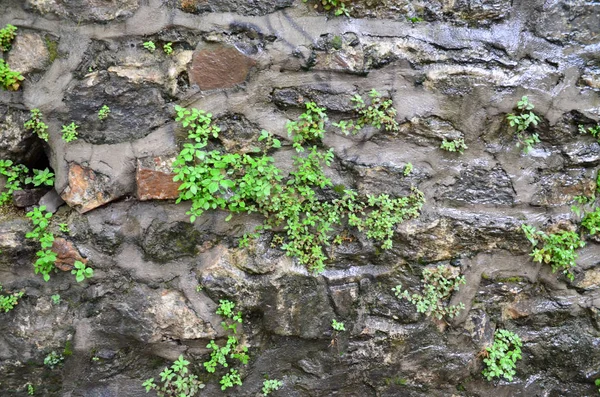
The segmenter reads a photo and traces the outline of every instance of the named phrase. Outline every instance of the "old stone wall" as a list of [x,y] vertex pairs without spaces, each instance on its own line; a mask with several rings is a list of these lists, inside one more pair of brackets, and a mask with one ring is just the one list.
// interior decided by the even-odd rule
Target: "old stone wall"
[[[579,230],[580,218],[570,210],[575,196],[595,193],[600,144],[592,135],[578,133],[578,126],[593,127],[600,119],[600,3],[586,0],[347,0],[348,18],[298,0],[1,0],[0,28],[9,23],[19,28],[11,50],[0,55],[25,77],[18,91],[0,91],[0,158],[31,165],[48,164],[56,175],[55,190],[62,198],[45,199],[50,206],[61,205],[51,222],[69,225],[65,249],[86,259],[94,269],[94,277],[78,284],[69,272],[58,272],[47,282],[33,272],[37,244],[24,236],[32,228],[24,210],[5,205],[0,215],[0,282],[6,291],[25,291],[17,307],[0,315],[0,396],[25,396],[30,383],[41,396],[144,396],[143,380],[153,377],[183,353],[207,385],[200,395],[259,396],[265,376],[284,381],[276,396],[593,396],[599,392],[593,381],[600,377],[600,244],[589,234],[579,255],[573,281],[530,258],[531,246],[520,225]],[[209,111],[222,130],[219,142],[233,152],[247,152],[263,128],[284,144],[274,155],[278,167],[289,170],[295,153],[284,125],[298,117],[309,100],[325,108],[330,119],[322,145],[334,149],[336,159],[326,172],[335,184],[354,189],[360,194],[406,195],[412,185],[423,191],[426,201],[419,218],[398,225],[391,250],[384,250],[357,231],[338,247],[328,248],[327,270],[316,276],[272,244],[275,232],[265,232],[247,248],[238,248],[240,238],[262,222],[261,215],[236,215],[226,223],[227,212],[209,211],[190,224],[187,203],[175,204],[178,184],[172,182],[171,165],[186,135],[174,120],[175,104]],[[211,338],[224,345],[226,335],[215,312],[220,299],[233,300],[245,318],[239,338],[249,347],[250,363],[238,366],[244,385],[221,392],[218,373],[209,375],[200,364],[211,355],[206,347]],[[456,318],[438,321],[417,313],[413,305],[394,296],[392,288],[399,284],[417,292],[424,269],[443,264],[460,271],[467,279],[450,303],[466,305]],[[343,135],[332,123],[352,116],[352,96],[366,94],[373,88],[392,99],[397,110],[398,132],[368,127],[353,135]],[[483,354],[498,328],[514,331],[524,342],[514,381],[486,381],[481,374]],[[541,122],[533,129],[541,140],[528,155],[521,151],[506,117],[526,94]],[[49,142],[42,142],[22,127],[32,108],[40,108],[49,127]],[[463,138],[468,147],[462,154],[440,150],[441,141]],[[61,139],[61,125],[79,124],[79,139],[68,144]],[[65,354],[64,364],[50,370],[43,360],[52,350]],[[333,333],[331,319],[345,322],[346,332]],[[110,106],[110,116],[101,122],[96,114],[102,105]],[[158,46],[153,53],[142,47],[150,39]],[[167,56],[161,46],[172,42],[173,53]],[[415,168],[409,176],[403,174],[408,162]],[[60,304],[51,303],[53,294],[60,294]]]

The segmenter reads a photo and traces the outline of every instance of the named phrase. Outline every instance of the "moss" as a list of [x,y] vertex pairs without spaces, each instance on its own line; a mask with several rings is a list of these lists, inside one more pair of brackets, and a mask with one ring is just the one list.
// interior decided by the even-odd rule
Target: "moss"
[[513,277],[499,278],[496,280],[497,282],[512,283],[524,282],[526,280],[522,277],[514,276]]
[[337,35],[332,38],[331,43],[332,47],[336,50],[340,50],[342,47],[342,40],[341,36],[337,36]]
[[52,39],[48,36],[45,36],[45,43],[49,53],[49,59],[51,63],[55,61],[59,56],[58,49],[58,43],[57,41]]
[[70,356],[73,354],[72,343],[71,341],[67,341],[65,344],[64,350],[63,351],[63,355],[66,357]]
[[342,184],[337,184],[339,185],[335,185],[333,188],[334,191],[339,194],[342,195],[346,189],[346,186]]

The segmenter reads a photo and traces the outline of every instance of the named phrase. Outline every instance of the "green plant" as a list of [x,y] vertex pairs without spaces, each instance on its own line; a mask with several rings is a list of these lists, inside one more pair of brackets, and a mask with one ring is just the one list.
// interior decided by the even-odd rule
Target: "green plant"
[[9,202],[12,198],[12,193],[17,190],[21,189],[22,184],[25,184],[26,175],[29,171],[27,167],[21,164],[15,164],[10,160],[0,160],[0,175],[7,177],[6,182],[4,187],[4,191],[0,193],[0,206]]
[[105,104],[99,109],[98,114],[98,118],[101,122],[102,121],[108,117],[110,112],[111,112],[110,108],[106,105]]
[[458,152],[461,154],[463,153],[465,149],[468,149],[468,147],[465,143],[463,138],[459,138],[451,141],[446,141],[448,140],[444,139],[440,147],[442,149],[451,152]]
[[596,379],[595,381],[595,385],[599,388],[598,390],[600,393],[600,379]]
[[[333,10],[336,16],[343,15],[349,17],[349,12],[345,4],[346,0],[317,0],[317,3],[314,8],[317,8],[319,2],[323,7],[327,11]],[[305,3],[309,0],[303,0]]]
[[4,60],[0,59],[0,83],[3,89],[11,91],[16,91],[20,86],[20,82],[24,80],[24,77],[19,73],[21,72],[11,70],[10,67]]
[[62,127],[62,134],[63,132],[62,138],[64,141],[68,143],[73,141],[77,139],[78,135],[77,128],[80,128],[73,122],[70,124],[65,126],[64,124]]
[[76,280],[77,282],[81,282],[87,278],[89,278],[93,277],[93,270],[91,267],[87,267],[86,264],[85,264],[80,261],[75,261],[74,264],[74,268],[75,269],[71,270],[71,273],[76,275]]
[[345,326],[343,322],[338,322],[337,320],[333,319],[332,320],[332,328],[336,331],[340,332],[341,331],[346,331]]
[[302,144],[315,141],[323,138],[325,131],[325,123],[328,119],[324,108],[319,107],[313,102],[307,102],[305,105],[307,111],[301,114],[298,121],[288,121],[286,125],[289,135],[293,137],[293,147],[299,152],[304,151]]
[[64,356],[60,353],[56,353],[56,351],[52,351],[45,357],[44,361],[44,365],[48,366],[50,369],[54,369],[56,366],[61,365],[64,360]]
[[458,305],[446,305],[444,302],[449,299],[454,291],[459,291],[459,284],[465,284],[465,277],[457,274],[448,266],[441,265],[434,269],[425,269],[423,272],[423,293],[409,294],[408,290],[402,291],[401,285],[397,285],[393,290],[396,296],[407,300],[416,306],[418,313],[424,313],[428,316],[431,315],[441,320],[445,315],[451,318],[455,316],[465,307],[462,302]]
[[0,49],[4,52],[8,52],[11,48],[12,42],[16,36],[16,32],[18,29],[14,26],[8,23],[4,28],[0,29]]
[[518,114],[508,114],[507,119],[511,127],[516,127],[515,133],[518,139],[516,146],[519,147],[523,144],[523,151],[526,155],[531,150],[534,144],[540,142],[539,137],[537,133],[527,134],[526,132],[531,125],[536,126],[540,120],[539,117],[532,112],[534,105],[530,103],[527,96],[523,96],[521,100],[516,104],[519,111]]
[[151,390],[155,390],[159,397],[192,397],[198,394],[200,390],[205,386],[202,382],[198,380],[198,376],[191,374],[188,368],[190,362],[184,359],[183,355],[180,355],[178,359],[174,362],[170,368],[166,368],[160,373],[162,385],[158,385],[154,382],[154,378],[147,379],[142,385],[146,390],[147,394]]
[[[552,234],[547,234],[538,230],[534,227],[525,224],[521,227],[527,238],[534,248],[530,256],[532,256],[534,261],[551,264],[553,274],[560,269],[572,282],[574,279],[574,275],[571,271],[576,265],[576,260],[578,256],[575,251],[578,248],[585,246],[585,242],[581,240],[579,235],[575,232],[562,230]],[[540,242],[542,247],[537,247]]]
[[586,213],[582,221],[581,225],[587,230],[590,235],[595,235],[600,229],[600,207],[596,207],[594,211]]
[[46,230],[49,224],[49,220],[52,216],[52,213],[48,212],[44,213],[46,206],[40,206],[27,213],[26,216],[31,219],[32,222],[35,227],[32,231],[26,234],[26,238],[30,238],[39,241],[41,248],[36,254],[38,258],[34,264],[35,274],[41,273],[45,281],[49,281],[51,271],[55,270],[55,262],[58,255],[50,249],[52,247],[54,240],[54,235]]
[[[18,292],[11,293],[7,295],[0,295],[0,311],[8,312],[14,308],[18,304],[18,300],[23,296],[24,292],[20,291]],[[0,293],[3,288],[0,283]]]
[[31,130],[38,135],[39,138],[47,142],[48,142],[49,136],[47,131],[48,127],[42,120],[43,115],[39,109],[33,109],[29,112],[31,113],[30,119],[24,123],[24,127]]
[[413,169],[413,165],[410,162],[405,165],[403,173],[404,176],[408,176],[412,173]]
[[492,346],[486,348],[486,358],[483,360],[487,367],[482,372],[488,381],[496,377],[503,377],[509,381],[512,381],[515,374],[516,361],[522,358],[521,353],[522,342],[518,335],[506,330],[500,329],[495,332],[494,342]]
[[173,51],[172,46],[173,43],[170,42],[163,45],[163,51],[168,55],[172,54]]
[[413,17],[407,17],[407,20],[412,23],[415,24],[423,21],[423,19],[419,17],[415,16]]
[[256,237],[259,230],[271,230],[283,227],[284,236],[276,235],[274,240],[285,252],[316,273],[323,271],[327,257],[323,249],[334,237],[334,225],[342,225],[346,220],[348,225],[366,233],[368,237],[381,242],[384,249],[392,247],[392,238],[396,225],[408,219],[417,217],[424,200],[422,193],[413,188],[411,195],[400,198],[392,198],[384,194],[360,198],[353,190],[343,190],[338,199],[320,199],[317,192],[334,188],[331,180],[324,174],[323,165],[330,165],[334,157],[333,150],[324,151],[315,145],[306,149],[301,144],[319,139],[324,135],[325,112],[311,102],[298,121],[286,124],[299,156],[293,158],[293,169],[285,179],[282,171],[276,167],[269,151],[279,148],[281,143],[266,131],[262,131],[258,140],[263,143],[263,148],[250,153],[230,153],[217,150],[205,151],[208,140],[219,136],[219,129],[212,124],[212,115],[201,111],[176,107],[177,119],[188,131],[188,136],[192,142],[185,143],[173,166],[175,174],[174,180],[180,182],[180,195],[177,201],[190,200],[192,205],[188,213],[192,222],[207,210],[220,209],[229,211],[228,221],[236,212],[258,213],[264,216],[264,223],[252,233],[243,235],[239,246],[248,246],[250,237]]
[[53,294],[55,295],[51,295],[51,299],[53,304],[56,305],[60,304],[61,298],[62,297],[58,294]]
[[269,394],[274,391],[279,390],[279,388],[283,386],[283,382],[279,380],[275,379],[268,379],[263,382],[263,385],[262,392],[264,396],[270,395]]
[[25,183],[32,184],[37,187],[43,185],[50,186],[54,186],[54,178],[55,174],[51,172],[47,167],[46,169],[42,170],[33,169],[34,177],[26,177]]
[[143,47],[147,50],[152,53],[155,51],[156,47],[154,42],[152,41],[148,41],[143,43]]
[[367,104],[363,98],[357,94],[351,99],[354,104],[354,110],[358,117],[356,123],[352,120],[343,120],[332,125],[339,127],[344,134],[356,133],[366,125],[370,125],[380,129],[384,127],[386,131],[391,131],[398,132],[399,126],[395,119],[397,112],[393,105],[392,99],[383,99],[380,93],[373,89],[368,94],[371,102]]
[[578,132],[582,134],[586,134],[586,133],[591,135],[595,138],[600,142],[600,124],[592,127],[588,127],[587,131],[583,125],[578,125]]
[[[209,373],[214,373],[219,365],[223,367],[229,367],[227,357],[238,360],[245,365],[248,363],[249,357],[247,353],[249,349],[245,346],[239,346],[239,342],[235,334],[237,334],[237,326],[242,323],[242,319],[241,312],[234,312],[235,304],[227,300],[220,300],[220,304],[216,313],[226,318],[221,324],[226,331],[231,331],[234,333],[229,335],[225,346],[219,347],[212,339],[206,348],[212,349],[210,360],[203,363],[204,366]],[[242,385],[241,379],[236,370],[231,369],[227,374],[223,375],[220,383],[223,390],[234,385]]]
[[35,389],[33,385],[31,384],[27,384],[27,394],[30,395],[34,395],[35,393]]
[[59,226],[59,230],[64,233],[66,234],[70,234],[70,229],[66,223],[60,223]]

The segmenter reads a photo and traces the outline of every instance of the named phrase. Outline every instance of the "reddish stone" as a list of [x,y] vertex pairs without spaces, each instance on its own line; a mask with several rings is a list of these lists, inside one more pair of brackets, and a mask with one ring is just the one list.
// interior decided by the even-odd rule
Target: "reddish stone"
[[55,262],[55,266],[59,269],[63,271],[69,271],[73,269],[75,261],[79,261],[85,264],[88,262],[87,259],[83,258],[75,248],[72,243],[68,241],[63,238],[55,238],[51,250],[57,254],[57,258]]
[[196,84],[203,90],[208,90],[220,88],[229,88],[245,81],[251,68],[256,62],[252,59],[244,55],[233,47],[221,45],[209,47],[196,52],[193,57],[189,73],[190,80],[192,84]]
[[175,174],[172,171],[172,164],[175,158],[150,157],[138,159],[136,175],[137,189],[137,195],[139,200],[143,201],[157,199],[162,200],[175,199],[179,197],[179,190],[180,182],[174,182],[173,178]]
[[61,195],[62,199],[71,207],[75,208],[80,213],[84,213],[118,198],[110,193],[110,178],[105,175],[97,173],[92,169],[71,162],[68,175],[68,185]]

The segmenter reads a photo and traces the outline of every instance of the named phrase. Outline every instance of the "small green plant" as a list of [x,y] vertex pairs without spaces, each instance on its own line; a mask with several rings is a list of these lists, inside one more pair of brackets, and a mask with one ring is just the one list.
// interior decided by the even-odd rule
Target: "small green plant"
[[34,395],[35,393],[35,389],[33,385],[31,384],[27,384],[27,394],[30,395]]
[[343,322],[338,322],[337,320],[333,319],[332,320],[332,328],[336,331],[340,332],[342,331],[346,331],[345,326]]
[[411,295],[407,290],[402,291],[401,285],[397,285],[393,290],[396,296],[407,300],[416,306],[418,313],[424,313],[428,316],[432,315],[438,319],[442,319],[445,315],[451,318],[458,314],[465,307],[462,302],[458,305],[448,305],[444,302],[449,299],[454,291],[459,291],[459,284],[465,284],[465,277],[457,274],[448,266],[441,265],[434,269],[425,269],[423,272],[423,294],[416,293]]
[[417,16],[412,16],[414,17],[407,17],[407,20],[412,23],[414,24],[422,22],[423,20],[422,18]]
[[75,261],[74,264],[74,268],[75,269],[71,270],[71,273],[76,275],[76,280],[77,282],[81,282],[85,280],[86,278],[90,278],[93,277],[93,270],[91,267],[87,267],[85,264],[80,261]]
[[77,130],[79,127],[73,121],[71,124],[62,126],[62,134],[63,132],[62,138],[64,141],[68,143],[78,139],[78,134]]
[[594,126],[587,129],[582,125],[578,125],[578,132],[582,134],[590,134],[600,142],[600,124],[595,126]]
[[15,164],[10,160],[0,160],[0,175],[6,176],[6,182],[3,190],[0,194],[0,207],[12,200],[12,192],[22,189],[22,185],[25,184],[26,175],[30,171],[27,167],[21,164]]
[[203,287],[201,285],[197,285],[196,288],[196,292],[198,292],[198,293],[202,291],[203,291]]
[[404,176],[408,176],[412,173],[413,169],[413,165],[410,162],[405,165],[403,173]]
[[59,226],[59,230],[63,233],[68,234],[66,235],[70,234],[70,229],[66,223],[60,223]]
[[155,43],[152,41],[148,41],[143,43],[143,47],[150,52],[153,54],[156,49]]
[[446,141],[448,140],[444,139],[440,147],[442,149],[451,152],[458,152],[461,154],[463,153],[465,149],[468,149],[468,147],[465,143],[463,138],[459,138],[451,141]]
[[38,186],[46,185],[47,186],[54,186],[54,178],[55,174],[51,172],[47,167],[43,170],[33,169],[34,177],[27,177],[25,181],[28,184],[32,184],[37,187]]
[[501,329],[496,331],[492,347],[487,347],[484,360],[486,367],[482,373],[489,382],[494,378],[498,378],[503,377],[509,381],[513,381],[513,377],[516,373],[516,361],[522,358],[521,353],[521,349],[522,343],[520,337],[512,332]]
[[16,37],[16,33],[15,33],[18,29],[14,26],[8,23],[4,28],[0,29],[0,50],[4,52],[8,52],[11,48],[12,42]]
[[527,96],[523,96],[521,100],[516,104],[519,111],[518,114],[508,114],[507,119],[511,127],[516,127],[515,133],[517,137],[517,147],[523,146],[523,151],[526,155],[533,147],[533,145],[540,142],[539,137],[537,133],[528,134],[527,131],[531,125],[536,126],[540,120],[536,114],[532,112],[534,105],[530,103]]
[[398,123],[395,119],[397,112],[391,99],[383,99],[381,94],[373,88],[369,93],[369,97],[370,103],[367,104],[363,98],[357,94],[351,99],[354,104],[354,110],[358,117],[356,123],[352,120],[343,120],[332,125],[339,127],[345,135],[352,133],[356,133],[366,125],[370,125],[380,129],[383,127],[387,131],[392,131],[396,132],[400,129]]
[[99,109],[98,114],[98,119],[101,121],[105,120],[109,115],[111,111],[109,107],[106,105],[104,105]]
[[600,231],[600,207],[596,207],[594,211],[586,213],[582,221],[581,225],[587,230],[590,235],[594,235]]
[[57,254],[51,250],[54,240],[54,235],[46,230],[49,225],[49,221],[53,214],[49,212],[44,213],[47,207],[43,206],[40,206],[27,213],[26,216],[32,221],[34,228],[32,231],[26,234],[26,238],[34,239],[39,241],[41,248],[36,254],[38,258],[34,264],[35,274],[40,273],[46,282],[50,280],[50,274],[55,268],[55,263],[57,256]]
[[[23,296],[24,292],[20,291],[18,292],[10,293],[7,295],[0,295],[0,312],[4,311],[5,313],[11,310],[18,304],[18,300]],[[0,293],[3,288],[0,283]]]
[[45,357],[44,361],[44,365],[48,366],[50,369],[54,369],[57,366],[61,365],[64,360],[64,356],[60,353],[56,353],[56,351],[52,351]]
[[48,127],[42,120],[43,115],[39,109],[33,109],[29,112],[31,113],[30,119],[23,124],[25,128],[33,131],[41,139],[48,142],[49,136],[47,131]]
[[11,70],[10,67],[4,60],[0,59],[0,85],[3,89],[11,91],[15,91],[19,88],[21,83],[24,79],[20,72]]
[[183,355],[180,355],[178,359],[174,362],[170,368],[165,368],[160,374],[161,378],[160,385],[155,383],[153,378],[148,379],[141,385],[146,388],[147,394],[151,390],[155,391],[159,397],[192,397],[197,395],[205,386],[202,382],[198,380],[198,376],[191,374],[188,368],[190,362],[184,359]]
[[600,379],[596,379],[595,382],[596,387],[598,387],[598,391],[600,394]]
[[263,396],[266,396],[270,394],[270,393],[274,391],[279,390],[279,388],[283,386],[283,382],[279,380],[275,379],[268,379],[263,382],[263,386],[262,390]]
[[58,294],[53,294],[55,295],[51,295],[51,299],[53,304],[55,305],[59,305],[61,301],[61,296]]
[[307,102],[305,105],[307,111],[301,114],[298,121],[288,121],[286,126],[288,131],[288,134],[293,137],[293,147],[299,152],[304,151],[302,145],[306,142],[313,142],[323,138],[325,131],[325,124],[328,118],[325,112],[325,108],[319,107],[313,102]]
[[[249,349],[245,346],[239,346],[239,341],[237,337],[237,326],[242,323],[242,319],[241,312],[234,312],[235,304],[227,300],[221,300],[216,313],[226,318],[221,324],[226,331],[231,331],[234,333],[229,335],[225,346],[219,347],[213,339],[206,347],[212,350],[210,360],[203,363],[204,366],[209,373],[214,373],[219,365],[223,367],[228,367],[229,365],[227,358],[236,359],[245,365],[248,363],[249,357],[247,353]],[[228,373],[222,376],[221,381],[221,389],[224,390],[235,385],[242,385],[241,379],[236,370],[231,369]]]
[[[345,2],[349,0],[316,0],[318,4],[315,4],[315,8],[317,8],[319,3],[323,6],[323,8],[327,11],[333,10],[336,16],[344,15],[349,17],[349,11],[346,7]],[[303,0],[305,3],[309,0]]]
[[170,42],[163,45],[163,50],[167,55],[171,55],[173,51],[172,47],[172,43]]
[[[572,281],[574,280],[574,275],[571,270],[576,266],[576,260],[578,256],[574,250],[585,246],[585,242],[581,240],[579,234],[571,231],[566,231],[562,230],[552,234],[547,234],[529,225],[522,225],[522,229],[530,242],[534,248],[531,254],[533,260],[542,263],[551,264],[553,273],[560,270]],[[543,246],[540,249],[538,243]]]

